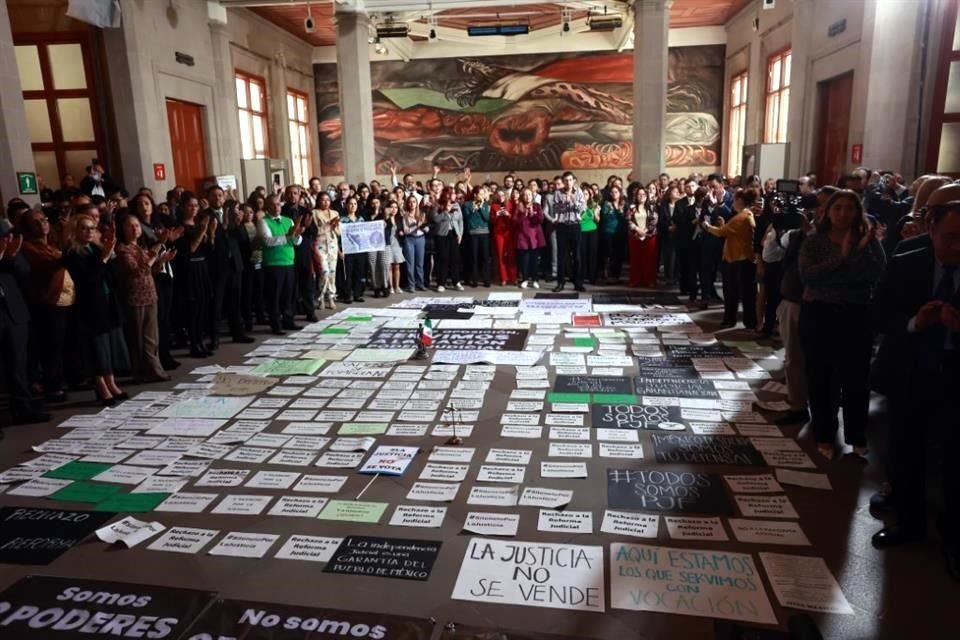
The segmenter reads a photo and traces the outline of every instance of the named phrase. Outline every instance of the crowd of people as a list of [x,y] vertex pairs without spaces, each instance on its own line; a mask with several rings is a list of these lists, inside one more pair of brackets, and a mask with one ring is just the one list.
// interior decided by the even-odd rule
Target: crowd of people
[[[277,336],[298,328],[296,316],[315,322],[316,310],[417,291],[504,286],[584,290],[585,284],[625,284],[632,287],[676,287],[694,306],[723,305],[723,326],[742,325],[766,337],[778,333],[784,344],[789,411],[782,422],[810,422],[820,454],[833,459],[842,414],[844,439],[858,457],[866,456],[870,389],[887,394],[891,405],[893,453],[888,462],[891,489],[876,496],[874,507],[896,511],[899,523],[876,534],[875,545],[888,546],[923,537],[927,520],[917,493],[924,490],[924,434],[943,424],[950,389],[960,378],[960,184],[941,176],[922,176],[907,187],[899,174],[858,169],[834,185],[818,186],[813,174],[790,180],[693,175],[679,180],[664,174],[646,184],[612,175],[603,185],[585,183],[568,171],[550,181],[506,175],[501,182],[474,184],[469,169],[447,183],[436,173],[424,186],[408,174],[391,183],[322,185],[319,177],[272,193],[260,186],[244,200],[214,184],[201,194],[172,188],[159,203],[147,187],[130,196],[112,184],[97,163],[78,189],[70,180],[36,207],[12,199],[0,221],[0,350],[15,422],[46,421],[36,401],[63,402],[69,389],[92,385],[98,402],[108,406],[126,397],[117,374],[129,373],[135,382],[163,381],[176,366],[175,349],[201,359],[215,353],[225,332],[236,342],[251,342],[255,325],[266,325]],[[960,475],[943,474],[946,510],[942,523],[956,576],[960,543]],[[343,251],[346,225],[382,221],[383,240],[364,252]],[[960,429],[943,433],[949,449],[960,445]]]

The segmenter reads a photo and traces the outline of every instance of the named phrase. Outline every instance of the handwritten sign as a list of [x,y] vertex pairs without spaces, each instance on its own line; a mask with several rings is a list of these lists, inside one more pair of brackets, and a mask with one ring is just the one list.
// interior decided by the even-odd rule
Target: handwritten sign
[[682,434],[656,434],[652,436],[657,463],[680,464],[759,466],[764,466],[765,462],[759,451],[752,444],[750,438],[739,436],[709,436]]
[[766,594],[761,578],[751,555],[714,550],[678,549],[665,547],[617,543],[610,545],[611,604],[612,608],[749,621],[764,624],[778,624]]
[[711,381],[692,378],[666,377],[641,377],[636,379],[636,393],[643,396],[658,396],[692,398],[704,398],[719,399],[719,394]]
[[468,545],[452,595],[453,599],[503,604],[600,612],[605,611],[603,547],[508,541],[472,538]]
[[681,407],[671,406],[646,406],[634,404],[592,404],[591,409],[592,427],[597,428],[678,431],[686,428],[682,419]]
[[270,359],[254,368],[251,373],[261,376],[280,376],[303,375],[312,375],[324,365],[324,360],[318,359]]
[[277,380],[269,377],[228,372],[219,372],[214,375],[212,394],[219,396],[251,396],[264,392],[276,384]]
[[385,249],[385,228],[383,219],[369,222],[356,222],[340,225],[342,244],[342,250],[345,255],[381,251]]
[[347,536],[334,553],[323,572],[329,573],[350,574],[420,581],[427,581],[441,546],[441,542],[435,541],[369,537]]
[[564,393],[633,394],[633,381],[630,377],[624,376],[569,375],[558,375],[554,387],[555,392]]
[[704,514],[729,515],[733,513],[732,505],[727,495],[720,475],[699,472],[682,469],[607,469],[608,506],[612,508],[676,514]]
[[[522,351],[528,334],[526,329],[441,329],[434,330],[434,347],[439,350],[498,351]],[[381,329],[374,333],[366,348],[396,349],[415,346],[417,329]]]

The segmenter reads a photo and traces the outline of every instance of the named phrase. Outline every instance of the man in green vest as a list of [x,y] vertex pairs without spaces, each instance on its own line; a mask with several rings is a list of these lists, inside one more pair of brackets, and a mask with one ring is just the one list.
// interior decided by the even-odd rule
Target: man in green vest
[[301,244],[303,219],[295,221],[281,214],[281,203],[276,195],[271,194],[266,198],[265,207],[267,215],[257,223],[257,234],[263,246],[264,294],[272,332],[276,335],[284,335],[286,330],[296,330],[301,328],[294,324],[293,315],[294,261],[295,254],[294,247]]

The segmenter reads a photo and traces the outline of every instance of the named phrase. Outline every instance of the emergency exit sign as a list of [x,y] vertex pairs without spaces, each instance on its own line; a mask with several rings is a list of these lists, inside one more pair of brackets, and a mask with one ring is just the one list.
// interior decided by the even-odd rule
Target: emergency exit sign
[[31,172],[17,172],[19,191],[20,195],[34,195],[38,194],[38,188],[36,174]]

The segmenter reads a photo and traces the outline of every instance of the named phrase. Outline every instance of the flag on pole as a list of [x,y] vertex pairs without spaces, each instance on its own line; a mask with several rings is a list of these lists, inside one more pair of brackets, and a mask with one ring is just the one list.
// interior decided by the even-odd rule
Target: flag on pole
[[421,344],[425,347],[431,347],[433,342],[432,325],[432,321],[428,318],[424,320],[424,321],[421,327]]

